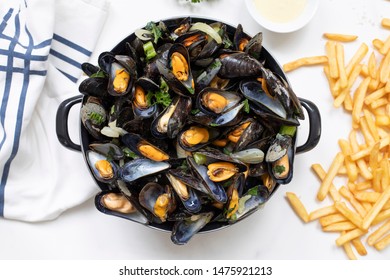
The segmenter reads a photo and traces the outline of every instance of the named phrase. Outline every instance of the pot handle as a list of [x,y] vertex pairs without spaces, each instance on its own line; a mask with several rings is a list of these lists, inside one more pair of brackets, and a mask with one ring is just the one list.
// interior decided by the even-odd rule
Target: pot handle
[[81,102],[83,98],[83,95],[78,95],[65,100],[59,105],[56,116],[56,132],[59,142],[65,147],[72,150],[77,151],[81,151],[81,146],[72,142],[69,135],[68,126],[68,118],[70,110],[74,105]]
[[308,100],[301,98],[299,98],[300,101],[303,107],[304,107],[308,114],[309,122],[309,134],[307,139],[305,143],[295,149],[297,154],[309,151],[315,147],[316,147],[320,139],[321,133],[321,118],[320,113],[316,105],[312,102]]

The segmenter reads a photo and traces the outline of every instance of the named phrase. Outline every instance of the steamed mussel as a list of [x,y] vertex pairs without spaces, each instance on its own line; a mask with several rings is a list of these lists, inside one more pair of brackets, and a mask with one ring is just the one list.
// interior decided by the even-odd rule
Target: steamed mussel
[[[128,37],[124,48],[100,54],[98,65],[84,64],[85,72],[89,77],[81,83],[80,90],[87,98],[82,110],[82,122],[91,140],[86,156],[92,173],[99,182],[106,187],[96,200],[97,207],[103,212],[157,227],[171,230],[174,244],[185,244],[197,232],[212,224],[231,224],[241,220],[263,206],[279,184],[288,183],[292,178],[296,128],[303,117],[299,101],[290,87],[282,77],[272,71],[264,58],[261,32],[252,37],[244,33],[241,24],[234,31],[221,22],[202,22],[188,17],[179,22],[169,23],[150,23],[143,29]],[[102,135],[102,131],[109,128],[119,133]]]

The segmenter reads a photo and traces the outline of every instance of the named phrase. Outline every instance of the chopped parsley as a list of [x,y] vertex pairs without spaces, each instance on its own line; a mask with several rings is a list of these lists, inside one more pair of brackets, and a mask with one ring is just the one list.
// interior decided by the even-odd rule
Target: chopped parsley
[[281,165],[275,165],[274,168],[273,168],[276,173],[281,174],[286,170],[285,166]]

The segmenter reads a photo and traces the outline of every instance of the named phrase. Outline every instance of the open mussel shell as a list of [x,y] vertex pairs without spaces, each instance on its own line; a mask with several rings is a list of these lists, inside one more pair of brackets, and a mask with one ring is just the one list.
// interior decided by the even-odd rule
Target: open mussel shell
[[254,142],[260,138],[264,130],[264,128],[258,121],[253,118],[246,118],[236,125],[227,131],[226,137],[234,144],[233,149],[234,152],[240,151],[247,147],[250,143]]
[[236,92],[213,88],[207,87],[202,90],[202,91],[198,93],[197,98],[197,105],[200,110],[206,114],[209,114],[213,116],[217,116],[226,112],[237,105],[241,101],[241,96]]
[[294,141],[290,135],[277,134],[271,143],[266,154],[265,160],[268,164],[268,169],[270,174],[277,183],[282,184],[286,184],[290,182],[292,178],[293,174],[294,150]]
[[100,132],[103,126],[107,124],[108,116],[106,109],[103,104],[100,98],[89,96],[86,101],[82,106],[80,110],[81,121],[84,126],[91,136],[92,136],[96,139],[101,139],[102,136]]
[[190,65],[190,60],[188,51],[186,47],[181,44],[173,44],[169,49],[167,61],[167,65],[160,60],[156,60],[156,66],[171,90],[172,90],[177,94],[185,96],[192,96],[195,91],[195,84]]
[[187,181],[182,179],[177,176],[176,177],[174,171],[173,173],[169,171],[168,171],[166,175],[172,187],[175,191],[177,195],[186,209],[191,213],[196,213],[200,211],[202,206],[201,201],[197,194],[197,192],[186,182]]
[[166,162],[159,162],[144,158],[139,158],[128,162],[122,166],[120,176],[123,181],[131,183],[143,177],[149,176],[163,171],[169,169],[171,165]]
[[157,104],[149,104],[147,97],[147,94],[150,92],[154,93],[159,90],[159,85],[152,80],[146,77],[140,77],[136,82],[134,87],[134,91],[132,104],[134,115],[143,118],[148,118],[153,117],[153,115],[157,113],[158,109]]
[[134,83],[136,79],[136,64],[133,59],[129,56],[125,55],[116,55],[110,52],[103,52],[99,57],[99,65],[104,72],[108,75],[108,85],[107,90],[110,95],[115,96],[121,96],[126,95],[131,92]]
[[170,105],[163,110],[154,120],[151,125],[151,131],[154,137],[159,138],[167,138],[167,137],[172,139],[176,137],[185,124],[188,116],[191,110],[192,99],[181,96],[176,96],[172,101]]
[[108,191],[103,191],[99,193],[95,196],[95,205],[98,210],[102,213],[119,217],[139,223],[145,225],[149,223],[149,220],[142,213],[138,211],[126,196],[120,192],[116,191],[106,190]]
[[172,230],[171,237],[172,242],[177,245],[183,245],[187,243],[193,236],[209,223],[213,217],[214,213],[212,212],[206,212],[202,213],[196,214],[182,220],[175,222]]
[[262,108],[267,112],[275,114],[281,118],[285,119],[287,118],[287,114],[286,110],[281,103],[277,97],[273,97],[266,93],[266,92],[263,88],[262,83],[254,79],[250,80],[244,80],[240,82],[240,90],[245,97],[256,105]]
[[86,158],[89,166],[95,178],[99,181],[105,183],[110,183],[114,181],[118,178],[119,170],[119,166],[113,161],[109,161],[106,156],[91,150],[86,151]]
[[242,102],[228,110],[226,111],[214,118],[210,124],[210,126],[214,127],[223,126],[233,126],[240,122],[243,117],[243,114],[244,102]]
[[243,219],[248,216],[259,208],[267,202],[270,196],[268,188],[262,185],[257,185],[248,190],[248,191],[239,198],[237,211],[230,217],[229,222],[233,223]]
[[158,218],[161,222],[165,222],[169,214],[173,212],[176,208],[176,204],[173,193],[171,187],[167,186],[164,187],[157,183],[151,182],[145,185],[141,190],[139,194],[139,203],[145,208]]
[[122,141],[124,145],[128,147],[128,148],[139,156],[147,158],[154,161],[165,161],[169,159],[170,158],[169,154],[163,151],[163,150],[147,141],[139,135],[134,133],[128,133],[122,136]]
[[218,183],[211,181],[207,173],[208,170],[206,166],[197,164],[194,159],[195,158],[189,157],[187,157],[187,161],[193,173],[202,183],[205,188],[206,188],[208,195],[217,202],[224,203],[227,201],[227,196],[226,192],[222,186]]
[[250,148],[248,149],[243,150],[236,152],[230,154],[232,155],[230,155],[233,159],[238,160],[244,163],[251,164],[258,164],[264,161],[264,152],[261,150],[257,148]]
[[262,67],[261,70],[263,78],[266,84],[267,89],[269,93],[277,98],[281,102],[287,113],[287,117],[296,117],[300,119],[304,119],[303,109],[299,100],[286,81],[278,75],[269,69]]
[[183,150],[187,151],[192,152],[197,150],[209,144],[220,136],[219,130],[212,128],[194,124],[195,125],[184,127],[178,135],[178,143]]
[[191,61],[196,60],[196,59],[199,55],[207,42],[207,37],[206,33],[203,32],[198,30],[193,31],[187,32],[179,36],[174,42],[174,43],[178,43],[184,45],[188,50],[189,56]]
[[89,146],[90,149],[103,155],[114,160],[120,160],[124,158],[124,154],[121,148],[120,148],[115,144],[110,142],[104,143],[99,143],[101,142],[97,143],[91,143]]

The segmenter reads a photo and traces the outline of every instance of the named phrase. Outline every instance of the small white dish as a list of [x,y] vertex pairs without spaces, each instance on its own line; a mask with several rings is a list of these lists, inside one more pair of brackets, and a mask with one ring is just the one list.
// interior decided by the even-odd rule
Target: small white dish
[[[306,3],[302,11],[298,16],[294,18],[289,20],[279,21],[270,19],[272,15],[264,15],[265,11],[260,11],[261,7],[254,2],[259,0],[245,0],[246,6],[250,14],[257,23],[263,27],[271,31],[279,33],[287,33],[295,31],[301,28],[307,24],[311,20],[315,14],[318,8],[319,4],[319,0],[306,0]],[[278,16],[277,12],[274,16]]]

